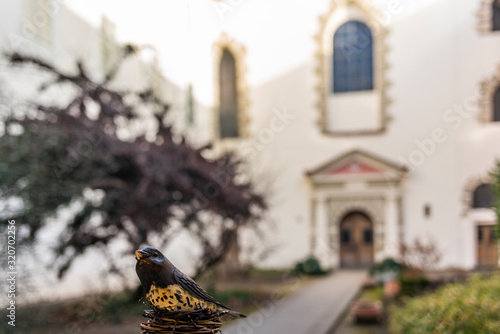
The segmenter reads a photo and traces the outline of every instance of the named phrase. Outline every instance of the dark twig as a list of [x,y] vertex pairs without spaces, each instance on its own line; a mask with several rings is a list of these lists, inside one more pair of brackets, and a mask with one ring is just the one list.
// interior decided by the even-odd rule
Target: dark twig
[[215,314],[207,309],[201,309],[201,310],[182,312],[163,312],[159,310],[150,310],[144,311],[143,316],[149,320],[140,324],[141,334],[170,334],[183,333],[196,334],[219,333],[222,325],[221,317],[224,316],[224,313]]

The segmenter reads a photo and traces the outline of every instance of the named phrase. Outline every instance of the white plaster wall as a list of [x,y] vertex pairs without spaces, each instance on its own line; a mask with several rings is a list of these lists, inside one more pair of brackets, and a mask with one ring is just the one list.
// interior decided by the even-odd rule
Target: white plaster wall
[[[310,190],[304,180],[304,172],[349,149],[359,147],[400,163],[414,165],[406,183],[403,201],[403,231],[405,242],[411,242],[417,237],[432,236],[443,253],[442,267],[450,266],[469,267],[473,265],[471,258],[474,236],[461,217],[462,195],[466,180],[477,175],[483,175],[492,168],[495,157],[500,155],[500,146],[495,144],[500,138],[500,127],[496,124],[481,125],[475,117],[464,118],[448,110],[456,105],[468,103],[467,97],[474,96],[477,86],[482,79],[491,75],[500,62],[500,35],[480,36],[476,31],[478,2],[455,2],[448,0],[435,0],[416,3],[403,2],[399,11],[389,17],[388,55],[390,85],[388,95],[393,102],[387,111],[393,118],[384,134],[358,137],[327,137],[320,134],[316,123],[320,115],[315,107],[317,97],[315,92],[314,57],[316,46],[312,38],[318,30],[317,16],[326,11],[328,1],[314,2],[318,7],[300,8],[300,25],[290,20],[296,13],[291,10],[287,13],[277,10],[271,21],[260,17],[259,31],[267,29],[258,39],[246,38],[244,33],[233,35],[249,49],[248,70],[251,76],[260,76],[262,57],[267,54],[266,64],[272,61],[278,64],[284,59],[295,66],[266,80],[251,86],[251,118],[257,157],[252,159],[255,169],[269,175],[273,189],[272,206],[269,216],[277,223],[278,233],[270,237],[281,246],[263,264],[270,266],[286,266],[307,255],[309,248]],[[282,130],[276,131],[270,140],[267,129],[274,110],[286,107],[296,117]],[[227,25],[226,31],[238,32],[249,22],[244,19]],[[423,207],[430,203],[432,211],[430,218],[424,217]],[[389,12],[389,2],[377,1],[378,8]],[[296,223],[297,217],[306,217],[305,223]],[[295,36],[293,43],[285,36]],[[268,45],[276,40],[274,48]],[[273,9],[272,2],[266,9]],[[280,24],[276,26],[278,15]]]
[[327,129],[332,132],[339,131],[375,131],[381,128],[380,96],[376,92],[366,91],[357,92],[330,94],[328,100]]

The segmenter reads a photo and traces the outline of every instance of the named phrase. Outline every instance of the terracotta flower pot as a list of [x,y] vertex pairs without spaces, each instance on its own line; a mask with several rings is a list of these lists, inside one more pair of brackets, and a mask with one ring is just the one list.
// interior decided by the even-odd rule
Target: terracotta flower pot
[[399,280],[395,279],[391,279],[384,282],[384,296],[388,298],[394,298],[399,293],[400,289],[400,284]]
[[355,303],[353,307],[352,311],[354,315],[356,322],[380,322],[382,319],[383,311],[383,307],[381,301],[360,301]]

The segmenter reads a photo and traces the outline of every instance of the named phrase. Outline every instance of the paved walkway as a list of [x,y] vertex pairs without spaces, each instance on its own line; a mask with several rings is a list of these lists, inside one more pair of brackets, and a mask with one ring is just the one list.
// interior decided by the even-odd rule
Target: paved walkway
[[367,275],[366,271],[356,270],[341,270],[327,277],[318,280],[300,289],[295,293],[283,299],[276,298],[273,302],[266,304],[246,318],[222,327],[222,334],[326,334],[335,321],[342,315],[344,310],[349,304],[359,290],[362,279]]

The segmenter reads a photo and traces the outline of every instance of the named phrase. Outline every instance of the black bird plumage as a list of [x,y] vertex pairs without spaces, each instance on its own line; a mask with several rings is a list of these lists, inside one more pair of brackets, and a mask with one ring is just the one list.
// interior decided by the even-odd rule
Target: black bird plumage
[[147,300],[151,303],[154,308],[171,312],[180,311],[191,311],[207,309],[213,312],[234,317],[246,317],[243,314],[233,311],[221,304],[200,287],[196,282],[176,268],[160,251],[152,247],[145,247],[135,252],[137,261],[136,266],[136,272],[141,282],[145,292]]

